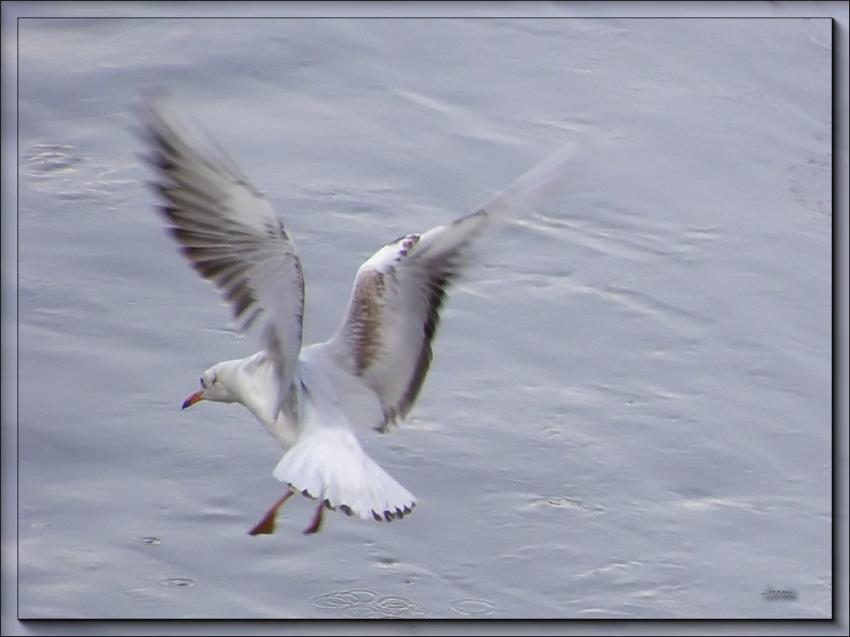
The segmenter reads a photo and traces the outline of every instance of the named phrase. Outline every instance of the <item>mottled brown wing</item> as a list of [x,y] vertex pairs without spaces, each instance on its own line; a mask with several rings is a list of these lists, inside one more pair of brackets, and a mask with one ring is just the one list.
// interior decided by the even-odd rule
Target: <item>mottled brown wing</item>
[[471,214],[420,235],[408,235],[385,246],[361,266],[357,274],[344,320],[334,337],[326,343],[340,367],[360,377],[379,396],[383,409],[383,422],[378,428],[384,431],[389,424],[407,415],[418,396],[428,371],[432,357],[431,344],[439,323],[439,315],[448,287],[463,264],[466,248],[489,222],[517,215],[530,209],[540,196],[557,187],[565,165],[575,155],[578,145],[572,140],[533,167]]
[[457,220],[451,224],[435,228],[422,235],[407,235],[385,246],[359,268],[343,323],[333,338],[327,343],[340,366],[361,378],[379,397],[383,410],[383,421],[378,428],[384,430],[398,419],[406,417],[420,392],[432,359],[431,344],[440,320],[439,314],[449,285],[462,265],[464,251],[473,238],[479,234],[488,221],[488,214],[483,210]]

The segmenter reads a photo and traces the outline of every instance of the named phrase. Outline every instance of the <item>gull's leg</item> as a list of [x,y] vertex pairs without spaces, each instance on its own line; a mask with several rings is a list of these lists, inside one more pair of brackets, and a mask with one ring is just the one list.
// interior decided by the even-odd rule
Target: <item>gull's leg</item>
[[254,536],[260,534],[273,534],[275,530],[275,519],[277,511],[294,492],[289,489],[282,497],[278,499],[270,509],[266,513],[259,523],[248,532],[248,534]]
[[323,512],[325,507],[325,503],[321,502],[316,509],[315,513],[310,526],[303,531],[304,534],[313,534],[319,531],[321,527],[323,520]]

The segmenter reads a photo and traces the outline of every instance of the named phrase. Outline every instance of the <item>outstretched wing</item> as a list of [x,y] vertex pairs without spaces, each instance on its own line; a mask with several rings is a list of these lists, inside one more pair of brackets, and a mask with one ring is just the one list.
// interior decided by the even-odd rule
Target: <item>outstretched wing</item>
[[142,114],[143,136],[149,147],[148,161],[156,171],[155,187],[165,204],[161,209],[170,232],[180,245],[180,250],[199,274],[216,285],[230,305],[240,330],[244,331],[263,314],[262,340],[265,350],[274,362],[279,382],[278,408],[282,403],[291,383],[301,345],[304,296],[304,283],[301,265],[293,244],[270,204],[248,181],[235,165],[218,147],[202,144],[181,128],[175,116],[161,103],[150,107]]
[[412,407],[421,389],[432,359],[431,343],[440,320],[439,314],[447,289],[462,265],[465,248],[483,230],[489,219],[488,212],[481,210],[447,225],[437,227],[421,235],[409,234],[385,246],[359,268],[345,317],[338,331],[328,343],[338,364],[348,371],[360,377],[380,398],[384,419],[379,428],[383,431],[398,418],[404,418]]
[[399,418],[405,418],[420,392],[432,359],[431,343],[439,323],[439,315],[448,287],[462,267],[467,247],[483,230],[490,221],[512,215],[533,203],[535,198],[555,186],[565,162],[575,154],[576,144],[570,142],[525,173],[475,212],[444,226],[439,226],[421,235],[407,235],[385,246],[359,268],[343,322],[335,335],[326,343],[339,366],[362,379],[379,397],[383,410],[383,421],[378,428],[384,430]]

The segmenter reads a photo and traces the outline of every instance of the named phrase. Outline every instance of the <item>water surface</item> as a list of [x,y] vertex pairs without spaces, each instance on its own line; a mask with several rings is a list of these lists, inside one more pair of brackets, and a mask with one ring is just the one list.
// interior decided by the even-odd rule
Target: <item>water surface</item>
[[[829,617],[830,613],[830,23],[825,20],[176,20],[22,21],[20,32],[20,521],[20,614],[28,618],[548,617],[589,618]],[[254,352],[256,339],[234,335],[217,295],[182,262],[162,228],[130,128],[141,93],[164,88],[222,144],[280,212],[301,253],[308,285],[305,342],[321,341],[337,328],[356,267],[384,242],[466,214],[565,141],[581,140],[581,153],[570,163],[561,191],[483,238],[474,265],[451,295],[435,347],[435,362],[411,421],[387,437],[365,431],[362,441],[370,454],[420,499],[414,515],[392,524],[367,523],[331,514],[319,536],[302,537],[313,507],[303,498],[285,505],[275,536],[254,538],[245,534],[282,490],[270,475],[281,451],[243,408],[204,404],[184,413],[178,407],[208,365]],[[795,599],[769,599],[770,588],[794,590]]]

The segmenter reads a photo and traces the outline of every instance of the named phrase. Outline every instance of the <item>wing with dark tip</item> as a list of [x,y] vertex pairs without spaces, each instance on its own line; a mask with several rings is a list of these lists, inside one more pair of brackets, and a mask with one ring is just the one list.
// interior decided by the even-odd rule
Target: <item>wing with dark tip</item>
[[467,247],[489,222],[512,216],[532,206],[539,197],[557,186],[566,162],[574,156],[577,146],[571,141],[533,167],[471,214],[420,235],[407,235],[385,246],[359,268],[344,319],[336,334],[326,343],[338,365],[347,371],[360,377],[379,397],[383,410],[383,421],[378,428],[384,430],[399,418],[405,418],[420,393],[432,359],[431,344],[440,320],[439,314],[448,288],[463,265]]
[[465,249],[487,224],[489,215],[482,210],[447,225],[437,227],[421,235],[407,235],[385,246],[359,268],[343,322],[334,337],[328,343],[338,365],[361,378],[379,397],[383,410],[383,421],[378,428],[384,430],[398,419],[406,417],[421,390],[432,359],[431,345],[440,320],[439,314],[448,288],[462,266]]
[[168,229],[179,245],[182,253],[201,276],[215,284],[231,307],[240,330],[244,331],[263,315],[262,337],[264,348],[275,364],[280,386],[278,406],[282,403],[291,383],[301,344],[304,297],[304,283],[301,264],[290,238],[268,202],[248,181],[231,160],[218,148],[190,137],[164,105],[156,103],[142,114],[143,136],[149,148],[147,159],[157,174],[153,185],[163,201],[162,210]]

